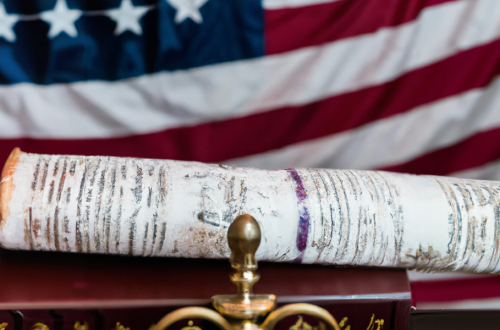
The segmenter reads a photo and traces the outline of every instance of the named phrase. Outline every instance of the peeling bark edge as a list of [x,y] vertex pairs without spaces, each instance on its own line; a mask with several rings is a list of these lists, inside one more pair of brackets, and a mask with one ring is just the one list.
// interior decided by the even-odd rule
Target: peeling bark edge
[[[0,187],[0,229],[1,231],[10,213],[9,206],[12,196],[12,191],[14,190],[13,179],[14,174],[16,166],[19,160],[19,156],[23,153],[19,148],[15,148],[11,153],[6,161],[2,170],[1,176]],[[1,240],[0,243],[1,246]]]

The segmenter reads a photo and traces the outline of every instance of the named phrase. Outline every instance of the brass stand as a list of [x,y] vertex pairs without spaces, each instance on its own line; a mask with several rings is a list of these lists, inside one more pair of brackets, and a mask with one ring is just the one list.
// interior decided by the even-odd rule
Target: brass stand
[[[230,261],[235,273],[231,274],[230,279],[237,287],[237,295],[219,295],[212,297],[213,306],[219,313],[205,307],[188,307],[179,309],[165,316],[152,330],[164,330],[174,323],[183,319],[191,319],[195,318],[208,320],[224,330],[272,330],[278,322],[286,317],[294,315],[308,315],[318,318],[321,322],[318,330],[323,330],[327,328],[331,330],[341,330],[336,321],[330,313],[324,309],[310,304],[290,304],[275,310],[276,304],[276,296],[271,294],[253,294],[253,285],[259,280],[259,276],[256,272],[257,268],[257,262],[255,258],[255,254],[260,244],[261,238],[261,231],[258,223],[252,216],[245,214],[237,217],[230,226],[228,230],[228,241],[231,252]],[[193,321],[188,321],[190,327]]]

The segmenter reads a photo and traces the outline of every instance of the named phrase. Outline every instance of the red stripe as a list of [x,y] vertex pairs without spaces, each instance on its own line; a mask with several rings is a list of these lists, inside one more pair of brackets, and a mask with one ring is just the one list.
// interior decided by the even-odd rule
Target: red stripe
[[301,7],[269,10],[265,10],[265,42],[266,54],[274,54],[309,46],[318,45],[328,42],[373,32],[381,28],[396,26],[416,19],[422,10],[427,7],[456,0],[412,0],[408,1],[394,0],[342,0],[329,3]]
[[474,299],[496,298],[500,297],[500,276],[486,276],[479,278],[454,279],[450,280],[423,281],[411,282],[412,300],[416,301],[418,308],[418,303],[429,302],[447,302]]
[[[434,151],[421,156],[405,163],[381,168],[381,170],[419,174],[444,175],[480,166],[500,158],[500,128],[496,128],[488,131],[479,133],[460,142],[451,146]],[[464,125],[468,124],[465,121]]]
[[500,40],[495,42],[463,52],[434,64],[409,73],[400,78],[388,83],[333,97],[304,106],[284,108],[239,118],[189,127],[183,127],[145,135],[122,138],[84,140],[74,141],[20,139],[2,141],[0,148],[0,156],[5,159],[12,148],[18,145],[26,151],[48,153],[127,156],[220,162],[227,159],[256,154],[283,147],[293,143],[314,139],[357,127],[376,120],[407,111],[415,107],[469,90],[487,85],[500,71]]

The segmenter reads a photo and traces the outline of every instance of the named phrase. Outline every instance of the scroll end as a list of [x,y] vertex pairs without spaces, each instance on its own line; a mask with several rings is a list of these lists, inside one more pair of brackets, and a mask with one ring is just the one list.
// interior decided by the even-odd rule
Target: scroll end
[[1,174],[0,185],[0,228],[2,227],[7,218],[9,214],[9,204],[12,197],[13,185],[13,177],[17,163],[18,163],[20,155],[23,153],[20,149],[16,147],[11,153],[6,161]]

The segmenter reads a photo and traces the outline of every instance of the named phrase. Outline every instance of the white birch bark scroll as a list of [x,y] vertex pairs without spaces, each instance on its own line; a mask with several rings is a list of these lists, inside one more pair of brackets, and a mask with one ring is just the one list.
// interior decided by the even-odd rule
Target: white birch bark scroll
[[352,265],[412,267],[431,270],[464,270],[478,272],[499,272],[500,198],[500,183],[430,176],[420,176],[371,171],[316,169],[289,169],[272,171],[192,162],[107,157],[53,156],[24,153],[15,149],[3,169],[0,191],[0,242],[3,247],[13,249],[38,250],[173,257],[222,258],[229,257],[225,231],[238,214],[249,213],[261,224],[262,242],[257,254],[259,260]]

